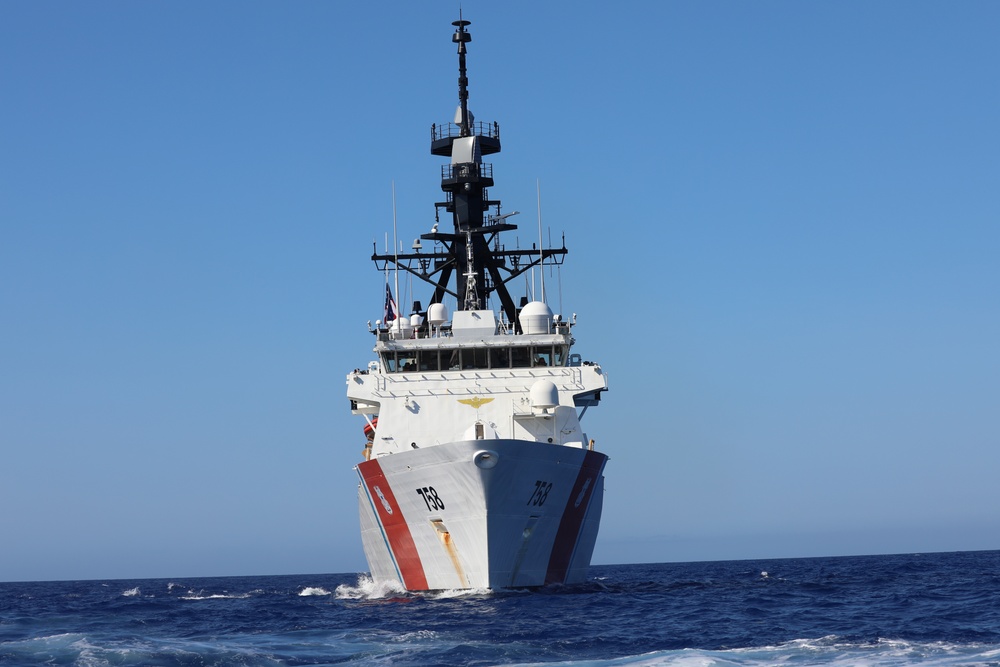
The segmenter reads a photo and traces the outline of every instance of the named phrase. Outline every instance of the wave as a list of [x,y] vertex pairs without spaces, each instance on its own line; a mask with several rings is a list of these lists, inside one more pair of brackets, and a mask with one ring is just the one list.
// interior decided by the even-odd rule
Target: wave
[[44,664],[94,666],[118,665],[140,667],[153,664],[168,667],[196,664],[223,665],[235,664],[266,667],[275,667],[286,663],[273,657],[268,650],[237,645],[223,641],[209,643],[184,639],[138,638],[114,638],[101,635],[91,636],[80,633],[64,633],[17,640],[0,642],[0,664],[39,665]]
[[1000,646],[993,644],[959,644],[944,642],[911,642],[900,640],[881,639],[868,643],[845,642],[834,635],[817,639],[799,639],[772,646],[720,650],[688,649],[661,651],[612,659],[538,663],[522,663],[521,667],[534,666],[561,667],[769,667],[775,665],[786,667],[854,667],[861,665],[868,667],[908,667],[915,664],[924,667],[997,667],[1000,663]]
[[110,646],[104,647],[94,644],[86,635],[79,633],[62,633],[26,639],[3,642],[0,658],[4,663],[10,660],[11,664],[71,664],[78,665],[139,664],[129,659],[137,653],[131,647]]
[[[832,636],[816,639],[799,639],[773,646],[722,650],[688,649],[661,651],[608,659],[534,662],[517,663],[522,667],[766,667],[777,665],[784,667],[904,667],[995,667],[1000,664],[1000,646],[993,644],[961,644],[942,642],[923,643],[884,639],[868,643],[848,642]],[[87,636],[79,633],[65,633],[4,642],[2,658],[14,664],[142,665],[147,664],[180,665],[193,663],[267,665],[288,664],[266,644],[252,646],[182,640],[164,640],[148,637],[139,642]],[[383,637],[379,642],[367,645],[362,655],[381,664],[434,662],[449,642],[443,642],[438,632],[429,629]]]
[[124,597],[138,597],[141,593],[140,587],[135,587],[124,591],[120,594]]
[[297,594],[302,597],[311,596],[328,596],[332,594],[329,591],[321,587],[306,587]]
[[230,599],[246,599],[251,597],[253,593],[235,594],[221,593],[211,594],[207,594],[202,591],[196,592],[192,590],[188,590],[187,595],[183,595],[178,599],[187,600]]

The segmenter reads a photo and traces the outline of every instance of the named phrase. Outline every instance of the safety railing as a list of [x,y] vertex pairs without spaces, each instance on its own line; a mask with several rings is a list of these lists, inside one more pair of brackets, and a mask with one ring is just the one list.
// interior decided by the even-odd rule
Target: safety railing
[[[444,124],[432,124],[431,130],[432,136],[432,141],[461,136],[461,125],[449,122]],[[499,140],[499,125],[495,122],[491,123],[483,122],[473,122],[470,129],[474,135]]]

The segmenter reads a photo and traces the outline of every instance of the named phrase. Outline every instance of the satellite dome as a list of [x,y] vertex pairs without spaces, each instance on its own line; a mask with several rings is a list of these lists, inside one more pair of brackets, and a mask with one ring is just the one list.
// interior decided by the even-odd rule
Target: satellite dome
[[554,383],[548,380],[538,380],[530,387],[530,399],[532,407],[544,410],[551,408],[557,407],[559,403],[558,389]]
[[427,313],[427,321],[430,326],[435,327],[440,326],[446,322],[448,318],[448,314],[447,307],[441,303],[434,303],[429,306]]
[[543,302],[539,301],[532,301],[527,304],[521,309],[519,317],[523,334],[546,334],[551,332],[551,328],[553,316],[551,309]]

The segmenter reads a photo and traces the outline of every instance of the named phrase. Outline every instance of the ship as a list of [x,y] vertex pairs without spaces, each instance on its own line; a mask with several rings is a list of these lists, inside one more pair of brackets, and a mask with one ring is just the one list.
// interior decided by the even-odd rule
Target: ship
[[[458,107],[452,122],[431,125],[431,154],[448,159],[441,167],[442,200],[434,203],[434,224],[404,252],[394,230],[392,250],[375,248],[371,259],[386,280],[382,318],[367,326],[375,338],[374,359],[346,376],[351,413],[364,418],[362,460],[356,465],[361,537],[373,580],[395,582],[408,591],[530,588],[583,582],[587,578],[601,520],[607,455],[598,451],[580,421],[609,388],[603,367],[572,351],[577,317],[553,312],[545,297],[545,272],[560,268],[568,251],[536,238],[530,247],[510,246],[500,237],[518,228],[488,192],[494,184],[492,164],[482,158],[501,152],[499,123],[476,121],[470,110],[466,63],[470,20],[453,21],[458,58]],[[406,316],[397,303],[400,277],[427,288],[426,310],[418,299]],[[523,281],[524,295],[511,293]]]

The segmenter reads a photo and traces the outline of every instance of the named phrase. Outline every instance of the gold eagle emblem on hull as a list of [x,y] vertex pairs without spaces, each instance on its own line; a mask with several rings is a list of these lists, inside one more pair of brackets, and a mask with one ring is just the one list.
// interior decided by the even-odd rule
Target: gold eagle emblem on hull
[[483,405],[493,401],[495,398],[483,398],[478,396],[468,399],[458,399],[458,402],[471,406],[476,409],[480,408]]

